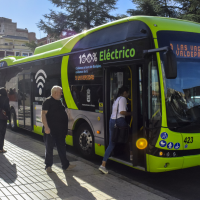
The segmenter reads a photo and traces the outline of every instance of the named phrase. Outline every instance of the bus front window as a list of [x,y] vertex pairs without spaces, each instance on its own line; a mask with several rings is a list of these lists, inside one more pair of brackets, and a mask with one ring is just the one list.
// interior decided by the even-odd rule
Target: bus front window
[[[199,39],[200,35],[196,33],[192,33],[169,31],[161,31],[157,33],[159,47],[170,46],[176,56],[177,60],[177,78],[173,79],[168,79],[164,78],[165,93],[166,107],[168,128],[173,131],[185,133],[196,133],[200,132],[200,68],[200,46]],[[161,60],[163,64],[163,53],[161,53]],[[164,76],[164,69],[163,71],[163,78]]]
[[177,63],[178,75],[176,79],[166,79],[166,90],[167,88],[166,101],[168,124],[169,128],[179,131],[184,132],[200,132],[200,125],[199,127],[200,119],[200,78],[199,80],[200,75],[199,62],[186,62],[178,61]]

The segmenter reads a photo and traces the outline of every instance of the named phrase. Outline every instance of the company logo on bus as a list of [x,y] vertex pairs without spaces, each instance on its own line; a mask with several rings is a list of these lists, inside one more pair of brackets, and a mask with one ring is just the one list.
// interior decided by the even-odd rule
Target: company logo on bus
[[47,76],[44,70],[41,69],[36,73],[35,78],[37,86],[37,87],[39,90],[39,95],[42,95],[42,89],[44,88],[45,80],[47,77]]
[[79,56],[80,62],[80,64],[83,64],[87,62],[87,63],[96,62],[97,62],[98,58],[97,60],[97,53],[91,53],[93,54],[89,53],[86,57],[85,52],[84,54]]

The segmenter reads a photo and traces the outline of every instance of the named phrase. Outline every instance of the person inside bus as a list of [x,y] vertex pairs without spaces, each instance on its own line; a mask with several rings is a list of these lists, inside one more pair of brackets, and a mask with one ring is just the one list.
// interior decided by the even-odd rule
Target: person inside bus
[[[103,159],[102,164],[99,168],[100,171],[106,174],[108,173],[108,170],[106,168],[106,163],[108,159],[116,144],[117,143],[112,142],[112,136],[114,129],[114,127],[115,123],[116,123],[118,127],[123,127],[128,126],[128,125],[125,119],[125,116],[129,116],[132,115],[132,112],[127,112],[127,99],[129,95],[129,89],[125,86],[121,86],[123,87],[119,88],[118,93],[113,104],[112,108],[112,112],[111,117],[109,123],[109,144],[107,148]],[[118,106],[119,103],[119,108]],[[118,114],[117,112],[118,109]],[[131,153],[132,155],[132,152]]]
[[3,149],[4,144],[4,140],[6,131],[7,123],[7,119],[11,118],[10,117],[10,112],[9,99],[7,95],[7,90],[6,92],[5,88],[0,88],[0,109],[1,107],[0,112],[1,112],[0,115],[0,153],[6,153],[7,151]]
[[191,109],[193,107],[200,105],[200,104],[194,101],[191,97],[190,89],[184,89],[186,103],[187,105],[187,109]]
[[57,150],[61,161],[62,167],[64,171],[75,167],[75,165],[70,165],[68,159],[67,161],[66,153],[65,138],[67,134],[68,130],[68,117],[66,112],[66,108],[64,106],[61,101],[62,92],[62,88],[58,86],[53,86],[52,90],[51,91],[51,96],[46,99],[43,103],[42,108],[42,120],[43,126],[44,140],[46,148],[45,157],[45,163],[46,165],[45,170],[49,173],[53,172],[52,171],[51,167],[53,164],[53,149],[55,144],[56,144]]

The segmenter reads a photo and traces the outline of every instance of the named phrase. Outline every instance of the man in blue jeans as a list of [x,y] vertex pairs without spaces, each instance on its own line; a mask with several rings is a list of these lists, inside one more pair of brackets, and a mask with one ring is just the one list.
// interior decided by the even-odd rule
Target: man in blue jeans
[[62,104],[61,100],[62,92],[62,88],[58,86],[54,86],[51,91],[51,96],[46,99],[43,103],[42,108],[42,120],[43,126],[44,140],[46,148],[45,157],[45,163],[46,165],[45,170],[49,173],[53,172],[52,171],[51,167],[53,164],[53,149],[56,143],[57,150],[61,161],[61,162],[63,170],[66,170],[71,169],[75,167],[75,165],[70,165],[68,160],[67,159],[66,155],[65,140],[68,130],[68,117],[67,115],[65,106]]

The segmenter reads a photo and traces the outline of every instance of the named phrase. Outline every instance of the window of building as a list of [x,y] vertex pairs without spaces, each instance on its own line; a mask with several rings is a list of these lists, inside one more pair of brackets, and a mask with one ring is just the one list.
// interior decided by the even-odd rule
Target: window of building
[[22,53],[22,56],[28,56],[28,53]]
[[21,56],[20,52],[16,52],[15,55],[17,56]]
[[29,56],[32,56],[33,54],[34,53],[29,53]]

